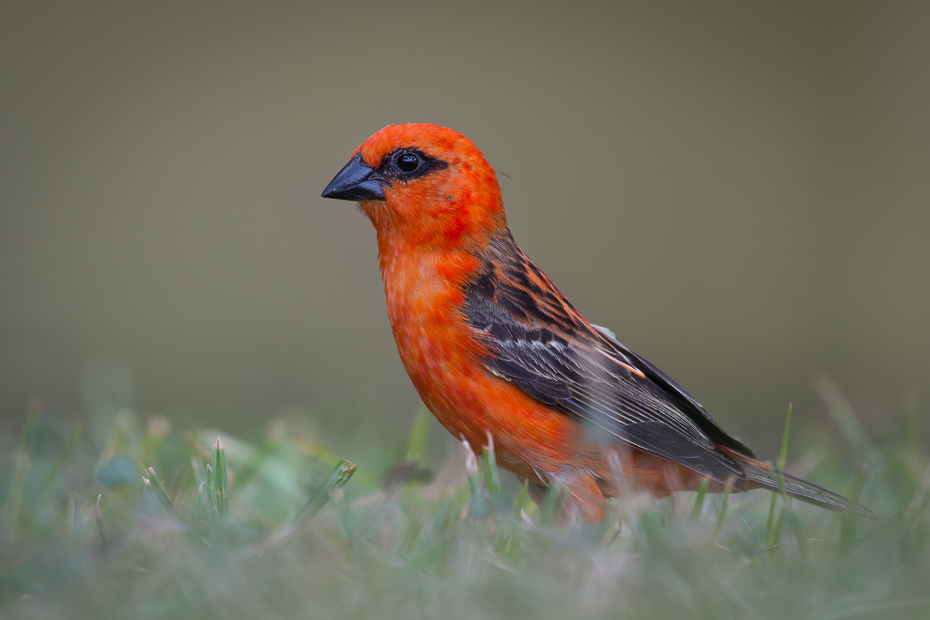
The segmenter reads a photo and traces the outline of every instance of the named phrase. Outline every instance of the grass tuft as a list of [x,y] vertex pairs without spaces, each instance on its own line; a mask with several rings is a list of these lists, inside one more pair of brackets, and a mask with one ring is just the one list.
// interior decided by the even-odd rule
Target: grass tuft
[[[851,510],[836,514],[763,492],[710,494],[706,488],[660,500],[630,492],[614,502],[605,523],[584,525],[559,518],[560,488],[547,491],[539,508],[530,499],[530,486],[499,470],[491,438],[477,455],[469,445],[443,463],[428,462],[427,443],[432,420],[420,412],[406,442],[390,452],[403,460],[378,470],[358,466],[279,420],[270,425],[267,436],[255,444],[213,431],[173,432],[165,420],[142,422],[130,412],[120,412],[99,449],[75,424],[46,418],[36,404],[22,422],[17,450],[0,464],[0,497],[4,497],[0,538],[0,617],[47,618],[452,618],[733,618],[922,618],[930,616],[925,576],[930,574],[930,459],[908,432],[882,445],[862,438],[848,408],[840,414],[845,437],[860,444],[870,468],[851,473]],[[895,517],[876,524],[854,513],[860,499]],[[809,474],[826,486],[843,487],[843,478],[824,469]],[[776,467],[786,466],[790,411]],[[917,425],[912,406],[902,420],[906,429]],[[839,462],[837,449],[822,461]]]

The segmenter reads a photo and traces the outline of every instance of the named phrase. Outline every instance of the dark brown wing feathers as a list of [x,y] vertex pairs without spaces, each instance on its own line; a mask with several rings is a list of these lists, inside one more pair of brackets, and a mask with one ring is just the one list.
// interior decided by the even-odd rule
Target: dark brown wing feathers
[[[689,468],[723,484],[732,483],[737,491],[760,486],[779,489],[773,471],[757,461],[751,450],[723,430],[691,395],[657,368],[622,345],[609,330],[589,324],[550,281],[522,252],[507,230],[481,258],[483,267],[464,290],[466,319],[484,341],[488,352],[482,360],[489,372],[516,385],[533,398],[587,424],[601,434]],[[842,509],[847,504],[842,497],[793,477],[783,478],[787,493],[832,509]]]

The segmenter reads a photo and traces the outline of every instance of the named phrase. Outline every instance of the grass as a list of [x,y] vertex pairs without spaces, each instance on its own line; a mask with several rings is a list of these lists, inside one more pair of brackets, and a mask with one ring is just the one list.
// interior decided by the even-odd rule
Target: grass
[[[881,447],[869,441],[847,404],[837,400],[835,416],[863,462],[847,491],[888,517],[880,522],[797,504],[781,494],[706,494],[705,489],[660,500],[630,494],[612,505],[611,518],[597,525],[580,524],[558,518],[558,488],[550,491],[539,509],[513,477],[497,471],[492,445],[464,448],[439,467],[432,482],[424,467],[431,421],[424,409],[416,416],[407,446],[397,450],[407,458],[387,473],[358,468],[294,428],[277,421],[256,445],[208,431],[173,433],[164,419],[142,420],[125,411],[116,416],[104,444],[97,449],[79,426],[44,416],[36,403],[22,424],[20,439],[0,468],[0,497],[5,498],[0,526],[0,618],[589,618],[930,618],[930,463],[914,438],[919,416],[906,417],[903,437]],[[824,482],[839,451],[818,458],[819,470],[799,472]],[[788,423],[779,462],[787,458]]]

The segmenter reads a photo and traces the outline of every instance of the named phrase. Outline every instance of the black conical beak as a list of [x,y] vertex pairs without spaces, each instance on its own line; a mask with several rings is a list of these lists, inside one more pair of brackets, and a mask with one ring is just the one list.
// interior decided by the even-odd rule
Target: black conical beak
[[322,197],[327,198],[358,201],[373,200],[385,200],[381,179],[375,175],[375,171],[366,164],[360,153],[349,161],[327,186],[322,193]]

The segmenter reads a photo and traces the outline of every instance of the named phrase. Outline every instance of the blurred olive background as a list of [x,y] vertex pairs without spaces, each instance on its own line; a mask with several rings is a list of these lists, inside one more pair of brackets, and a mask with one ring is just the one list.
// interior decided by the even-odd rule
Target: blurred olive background
[[145,415],[166,415],[182,426],[207,424],[249,435],[280,414],[307,418],[327,435],[388,438],[405,434],[418,400],[399,362],[385,313],[373,229],[351,204],[320,199],[320,191],[367,136],[389,123],[428,121],[451,126],[473,139],[500,172],[512,230],[520,244],[590,320],[613,328],[620,340],[664,369],[694,394],[722,424],[770,458],[774,455],[789,401],[799,424],[828,430],[827,414],[810,382],[819,372],[836,380],[876,434],[897,432],[899,410],[930,386],[930,2],[860,2],[420,3],[355,1],[347,3],[4,3],[0,11],[0,414],[6,425],[20,421],[32,396],[58,416],[133,408]]

